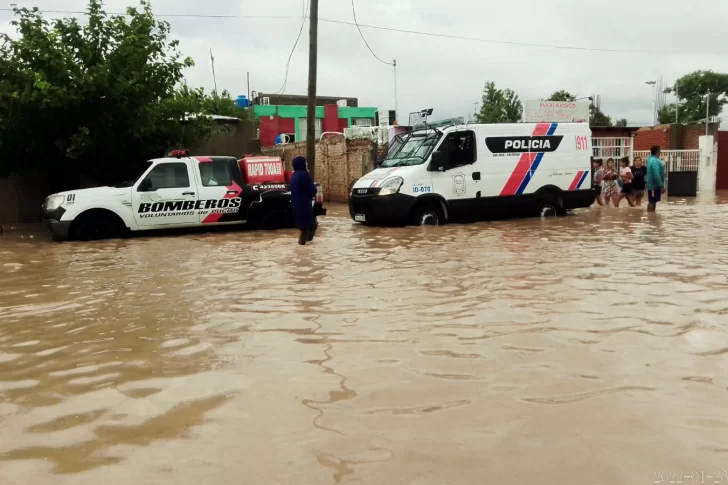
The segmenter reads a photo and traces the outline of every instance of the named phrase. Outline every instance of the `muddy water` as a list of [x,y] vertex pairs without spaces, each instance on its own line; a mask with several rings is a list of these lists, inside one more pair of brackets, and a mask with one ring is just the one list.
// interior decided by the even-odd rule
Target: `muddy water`
[[321,237],[305,249],[296,245],[293,232],[202,234],[103,242],[55,244],[27,231],[7,231],[0,241],[0,484],[344,484],[643,484],[702,471],[704,483],[728,482],[728,198],[670,202],[651,215],[641,210],[592,209],[564,219],[511,221],[435,228],[377,229],[353,225],[340,207],[322,221]]

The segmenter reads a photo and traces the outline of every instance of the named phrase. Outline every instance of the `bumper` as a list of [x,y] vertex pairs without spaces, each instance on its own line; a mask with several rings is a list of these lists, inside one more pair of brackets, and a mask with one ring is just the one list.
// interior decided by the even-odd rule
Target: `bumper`
[[563,203],[563,207],[565,210],[569,210],[588,207],[595,203],[597,192],[595,189],[586,189],[588,190],[583,190],[563,192],[561,196]]
[[72,221],[60,221],[53,219],[43,219],[43,224],[56,238],[64,240],[69,239],[69,234]]
[[408,223],[412,208],[415,202],[415,197],[402,194],[395,194],[382,197],[374,195],[357,196],[353,195],[349,198],[349,212],[353,220],[357,221],[357,216],[364,215],[364,221],[358,221],[367,223],[388,225],[386,224],[405,225]]
[[73,221],[61,221],[62,217],[66,211],[62,206],[52,211],[43,210],[42,216],[43,220],[43,224],[57,239],[68,239],[72,222]]

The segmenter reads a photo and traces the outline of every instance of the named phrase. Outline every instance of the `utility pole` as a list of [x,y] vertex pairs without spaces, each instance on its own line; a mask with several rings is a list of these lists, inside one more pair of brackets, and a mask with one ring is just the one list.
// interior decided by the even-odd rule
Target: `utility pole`
[[215,64],[214,66],[215,61],[211,48],[210,49],[210,54],[211,60],[212,72],[214,84],[214,92],[216,96],[217,94],[217,87],[215,69]]
[[398,120],[398,106],[397,85],[397,73],[396,66],[397,68],[397,63],[396,59],[394,59],[392,65],[393,65],[394,75],[394,86],[395,116],[395,120]]
[[676,117],[675,122],[677,125],[679,118],[679,102],[678,87],[678,83],[676,80],[675,85],[675,96],[676,98],[675,103]]
[[309,75],[308,79],[307,122],[307,156],[308,168],[314,178],[315,176],[315,154],[316,150],[315,139],[315,126],[317,71],[317,41],[318,19],[318,0],[310,0],[310,8],[309,21],[310,25],[309,34]]
[[708,92],[706,96],[706,124],[705,137],[709,136],[709,116],[710,96],[710,92]]

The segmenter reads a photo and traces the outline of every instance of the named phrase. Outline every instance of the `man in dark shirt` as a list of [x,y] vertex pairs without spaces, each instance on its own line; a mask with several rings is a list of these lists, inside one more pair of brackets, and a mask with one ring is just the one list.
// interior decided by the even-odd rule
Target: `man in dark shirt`
[[637,156],[634,160],[634,165],[630,168],[633,174],[632,186],[634,199],[637,206],[640,206],[645,193],[646,181],[646,169],[641,158]]

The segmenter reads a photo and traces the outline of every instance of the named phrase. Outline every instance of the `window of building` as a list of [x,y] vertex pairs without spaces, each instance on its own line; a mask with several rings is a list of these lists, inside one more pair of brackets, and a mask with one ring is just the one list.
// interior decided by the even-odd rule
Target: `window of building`
[[162,163],[153,168],[144,179],[151,181],[151,190],[174,188],[187,188],[190,186],[187,166],[185,163]]
[[372,127],[373,125],[373,120],[370,118],[352,118],[352,122],[354,126],[367,127]]
[[207,187],[214,186],[232,186],[232,179],[228,162],[220,161],[214,161],[212,162],[200,162],[198,165],[200,173],[200,178],[203,186]]
[[[307,136],[307,118],[299,118],[299,131],[301,136],[301,140],[306,140]],[[322,118],[315,118],[315,138],[318,139],[322,136]]]

